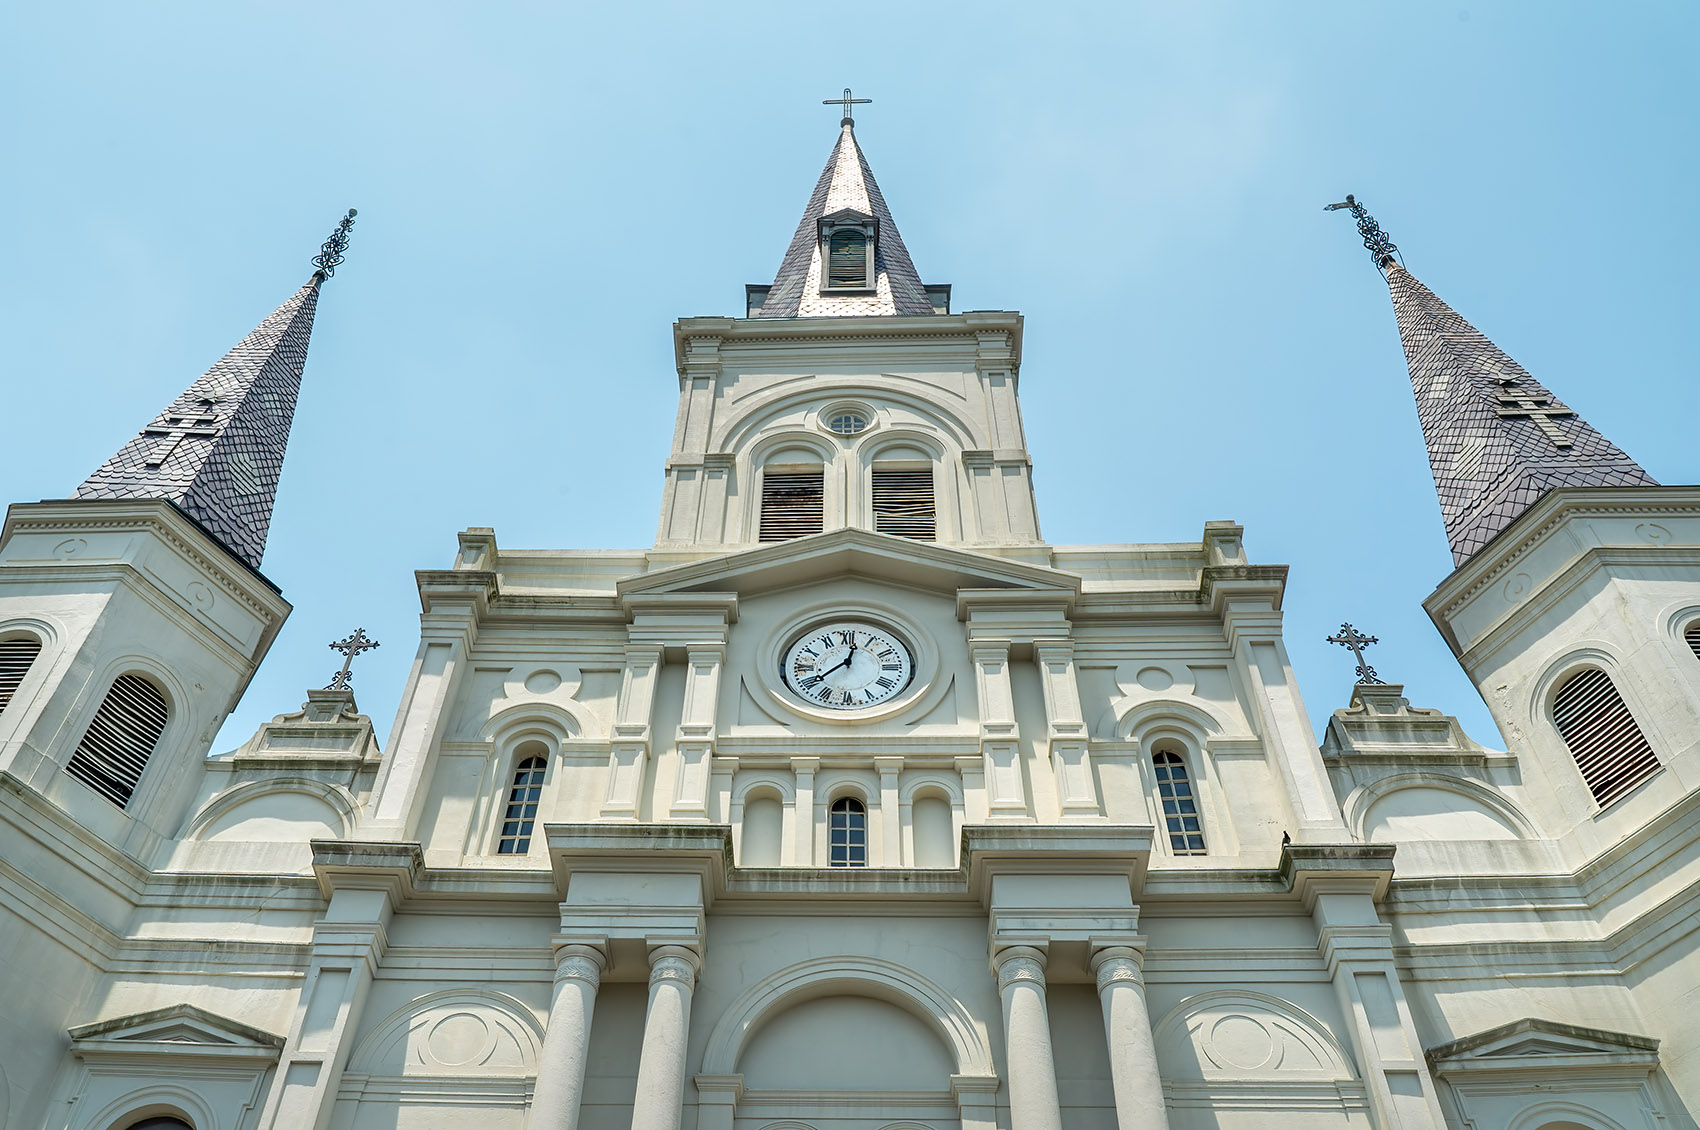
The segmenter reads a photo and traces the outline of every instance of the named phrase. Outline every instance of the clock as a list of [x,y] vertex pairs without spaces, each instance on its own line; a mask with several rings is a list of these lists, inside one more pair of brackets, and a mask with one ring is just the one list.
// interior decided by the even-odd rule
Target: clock
[[785,688],[808,705],[836,710],[856,710],[885,703],[903,691],[913,679],[914,662],[911,650],[892,633],[863,622],[838,622],[821,625],[796,640],[781,657],[781,675]]

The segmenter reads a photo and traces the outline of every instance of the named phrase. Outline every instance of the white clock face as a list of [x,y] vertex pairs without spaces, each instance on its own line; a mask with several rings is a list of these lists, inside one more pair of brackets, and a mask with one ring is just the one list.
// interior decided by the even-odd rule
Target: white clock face
[[810,705],[836,710],[856,710],[885,703],[907,687],[913,675],[913,660],[909,649],[892,634],[864,623],[843,622],[820,626],[793,643],[782,658],[782,677],[787,689]]

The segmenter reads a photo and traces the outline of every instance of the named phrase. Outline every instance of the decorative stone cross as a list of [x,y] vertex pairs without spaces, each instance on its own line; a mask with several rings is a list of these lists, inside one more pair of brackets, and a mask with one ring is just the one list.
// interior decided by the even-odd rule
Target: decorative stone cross
[[1574,417],[1574,411],[1553,401],[1551,397],[1540,393],[1524,392],[1513,387],[1512,381],[1500,378],[1503,387],[1497,396],[1501,406],[1497,408],[1497,415],[1503,418],[1529,418],[1557,449],[1563,449],[1572,447],[1572,441],[1550,421],[1554,417]]
[[855,104],[867,104],[872,102],[870,98],[853,98],[851,88],[844,88],[842,98],[823,100],[823,105],[842,104],[843,122],[853,122],[853,116],[851,107]]
[[366,637],[362,628],[357,628],[355,632],[345,639],[328,644],[330,648],[346,655],[342,666],[326,689],[339,690],[348,690],[351,677],[351,664],[355,656],[367,650],[374,649],[380,646],[378,641]]
[[1363,648],[1379,642],[1377,637],[1361,635],[1349,622],[1344,622],[1338,635],[1327,637],[1325,642],[1346,646],[1352,651],[1357,661],[1356,673],[1359,684],[1381,684],[1385,682],[1379,678],[1373,667],[1368,664],[1363,654]]
[[142,434],[164,437],[144,460],[148,468],[159,468],[174,452],[181,441],[189,436],[213,437],[218,435],[217,423],[219,418],[211,409],[216,400],[211,398],[199,401],[203,408],[199,412],[179,414],[173,413],[164,414],[155,423],[144,429]]

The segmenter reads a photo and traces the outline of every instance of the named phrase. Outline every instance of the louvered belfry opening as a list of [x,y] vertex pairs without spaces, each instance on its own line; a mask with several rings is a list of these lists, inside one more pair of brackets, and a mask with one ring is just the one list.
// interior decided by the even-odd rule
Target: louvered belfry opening
[[1553,719],[1597,802],[1603,807],[1628,792],[1660,767],[1657,758],[1607,674],[1599,669],[1587,669],[1575,675],[1563,684],[1553,702]]
[[0,713],[5,710],[42,648],[41,642],[31,637],[0,640]]
[[1700,619],[1688,626],[1685,632],[1684,637],[1697,659],[1700,659]]
[[822,532],[824,528],[824,474],[822,470],[781,472],[769,470],[763,473],[763,481],[759,540],[765,542],[780,541]]
[[868,242],[863,232],[848,230],[833,231],[828,240],[828,287],[834,289],[865,289],[869,286],[867,256]]
[[67,765],[67,771],[119,807],[125,807],[166,725],[169,710],[163,695],[150,681],[138,675],[128,674],[117,677]]
[[875,531],[921,540],[930,540],[936,538],[936,510],[932,469],[896,470],[875,468],[872,472],[871,491]]

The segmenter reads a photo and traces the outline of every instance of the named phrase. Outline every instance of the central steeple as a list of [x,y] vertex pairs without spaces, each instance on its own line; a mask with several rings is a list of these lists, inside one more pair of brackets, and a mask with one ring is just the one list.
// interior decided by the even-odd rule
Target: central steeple
[[854,122],[846,113],[837,143],[816,185],[771,286],[748,286],[748,316],[764,318],[838,316],[927,315],[948,312],[949,287],[923,285],[854,133]]

